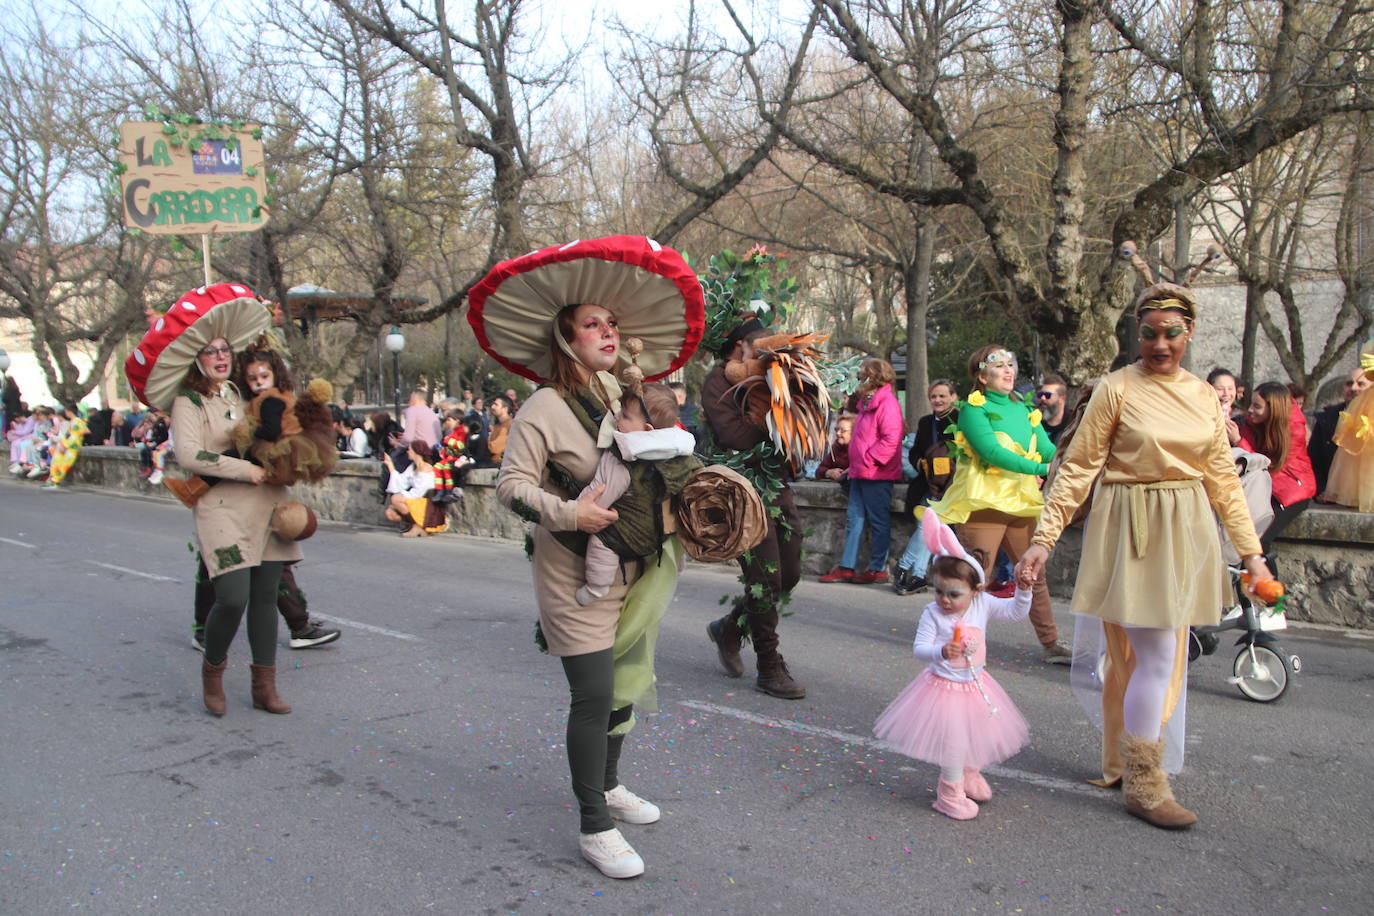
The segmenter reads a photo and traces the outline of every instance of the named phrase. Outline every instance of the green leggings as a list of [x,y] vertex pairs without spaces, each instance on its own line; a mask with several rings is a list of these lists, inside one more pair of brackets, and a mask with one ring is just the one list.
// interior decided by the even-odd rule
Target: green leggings
[[229,647],[247,609],[248,621],[248,637],[253,664],[270,666],[275,664],[277,636],[277,589],[284,563],[279,561],[264,561],[259,566],[236,569],[213,578],[215,601],[210,611],[205,630],[205,659],[212,664],[220,664],[226,660]]
[[566,735],[567,750],[574,793],[579,803],[582,833],[597,833],[614,827],[603,793],[618,784],[618,763],[625,735],[609,736],[607,732],[628,720],[632,712],[632,706],[611,710],[614,673],[613,650],[609,648],[599,652],[561,658],[571,695]]

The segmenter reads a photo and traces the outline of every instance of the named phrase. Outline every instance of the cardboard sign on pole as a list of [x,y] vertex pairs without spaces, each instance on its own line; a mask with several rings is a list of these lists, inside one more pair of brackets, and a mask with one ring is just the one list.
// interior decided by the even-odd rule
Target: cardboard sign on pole
[[256,125],[245,125],[240,130],[220,130],[228,139],[195,139],[195,128],[190,139],[176,144],[181,135],[168,135],[164,122],[124,122],[120,131],[121,183],[125,225],[152,234],[207,234],[254,231],[267,223],[265,163],[262,142],[253,135],[260,132]]

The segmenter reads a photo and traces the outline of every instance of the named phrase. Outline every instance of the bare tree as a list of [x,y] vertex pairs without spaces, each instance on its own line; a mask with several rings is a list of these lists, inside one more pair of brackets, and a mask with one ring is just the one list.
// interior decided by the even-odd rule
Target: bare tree
[[[789,140],[883,192],[920,205],[966,207],[975,217],[1004,284],[1004,299],[1023,307],[1042,334],[1049,361],[1075,381],[1102,370],[1116,352],[1112,330],[1130,295],[1129,278],[1110,256],[1127,237],[1147,244],[1168,228],[1177,203],[1277,145],[1342,112],[1366,110],[1373,102],[1367,89],[1371,35],[1356,3],[1195,2],[1179,16],[1162,6],[1138,5],[1128,9],[1092,0],[1060,0],[1038,36],[1025,34],[1026,23],[1037,24],[1035,9],[928,2],[818,0],[829,33],[848,56],[919,125],[931,140],[942,167],[931,182],[881,172],[810,141],[805,117],[786,126]],[[1002,73],[1011,65],[1030,91],[1025,111],[1049,130],[1055,153],[1047,181],[1052,215],[1044,235],[1027,233],[1012,216],[1011,202],[1021,190],[998,182],[997,156],[971,113],[950,106],[950,63],[957,74]],[[1084,232],[1091,199],[1089,152],[1103,141],[1148,126],[1151,109],[1141,104],[1111,114],[1097,104],[1108,97],[1182,108],[1188,113],[1189,141],[1108,215],[1108,238],[1098,242]],[[1158,85],[1164,96],[1141,100],[1139,89]],[[1056,50],[1043,51],[1051,34]]]
[[122,233],[116,202],[102,192],[114,167],[109,144],[110,113],[82,85],[80,60],[89,60],[89,45],[63,46],[37,25],[19,39],[0,46],[0,267],[0,317],[23,320],[31,331],[32,348],[50,391],[62,401],[77,401],[98,385],[127,332],[140,325],[154,279],[166,270],[149,238]]
[[[1365,338],[1374,320],[1363,284],[1369,254],[1359,251],[1360,222],[1367,210],[1368,157],[1371,137],[1367,115],[1329,121],[1261,155],[1208,192],[1204,213],[1214,234],[1223,242],[1247,294],[1241,372],[1243,378],[1255,378],[1256,330],[1262,330],[1291,380],[1308,390],[1334,370]],[[1331,326],[1314,353],[1309,352],[1310,309],[1304,299],[1304,287],[1334,278],[1343,290]]]

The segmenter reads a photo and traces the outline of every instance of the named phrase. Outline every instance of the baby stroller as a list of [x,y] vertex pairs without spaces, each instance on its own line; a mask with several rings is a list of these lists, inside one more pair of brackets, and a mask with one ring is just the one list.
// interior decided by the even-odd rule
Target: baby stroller
[[[1232,674],[1228,679],[1247,699],[1268,704],[1282,698],[1302,665],[1301,659],[1283,649],[1272,632],[1288,627],[1283,613],[1271,611],[1247,594],[1240,578],[1242,571],[1239,554],[1222,528],[1222,550],[1231,578],[1236,604],[1226,607],[1219,624],[1189,628],[1188,659],[1190,663],[1201,656],[1215,654],[1224,631],[1236,630],[1241,633],[1235,644],[1241,648],[1233,659]],[[1269,462],[1267,457],[1236,448],[1232,452],[1257,532],[1266,531],[1273,519]],[[1273,557],[1266,553],[1266,562],[1272,564]]]

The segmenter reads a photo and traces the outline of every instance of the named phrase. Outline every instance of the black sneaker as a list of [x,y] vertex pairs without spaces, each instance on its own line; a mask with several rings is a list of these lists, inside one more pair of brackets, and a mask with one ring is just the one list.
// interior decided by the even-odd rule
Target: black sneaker
[[193,625],[192,640],[192,647],[203,654],[205,650],[205,636],[203,627]]
[[897,595],[906,596],[926,589],[928,585],[926,578],[914,575],[911,570],[904,567],[898,567],[894,572],[891,581],[892,588]]
[[334,641],[340,638],[341,631],[337,629],[330,629],[320,626],[317,621],[311,621],[310,626],[299,631],[292,631],[288,646],[292,649],[305,649],[320,646]]

